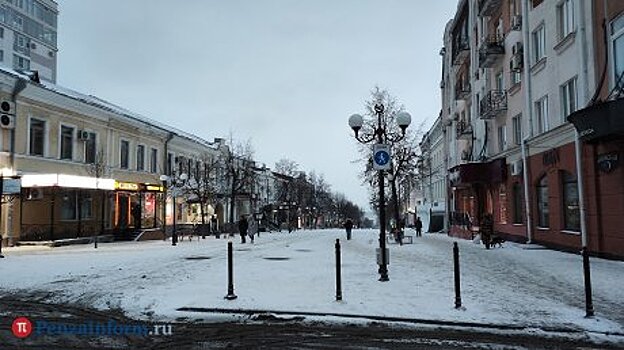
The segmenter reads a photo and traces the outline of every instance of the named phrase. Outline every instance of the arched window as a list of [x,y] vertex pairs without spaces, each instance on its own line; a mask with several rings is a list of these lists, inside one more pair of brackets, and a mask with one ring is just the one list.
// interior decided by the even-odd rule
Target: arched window
[[578,185],[576,176],[566,171],[562,172],[563,196],[563,206],[564,228],[567,230],[576,231],[580,231],[580,217]]
[[538,213],[537,212],[538,223],[538,227],[547,228],[549,227],[549,219],[548,190],[548,186],[547,175],[544,175],[540,180],[536,188],[537,207]]

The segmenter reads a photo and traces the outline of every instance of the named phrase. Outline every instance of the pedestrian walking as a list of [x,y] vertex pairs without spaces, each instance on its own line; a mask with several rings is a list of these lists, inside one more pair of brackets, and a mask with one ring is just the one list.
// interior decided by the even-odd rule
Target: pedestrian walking
[[352,231],[354,225],[352,220],[348,218],[344,224],[344,227],[346,231],[347,236],[347,240],[350,240]]
[[241,237],[241,243],[246,243],[246,237],[248,228],[248,224],[247,220],[244,215],[241,215],[241,217],[238,223],[239,232]]
[[481,239],[485,245],[486,249],[490,249],[491,238],[493,233],[493,228],[492,215],[488,213],[484,215],[482,221],[480,229],[481,231]]
[[250,215],[248,221],[248,235],[250,239],[251,243],[254,243],[254,237],[258,230],[258,226],[257,222],[254,218],[253,215]]
[[218,230],[218,225],[217,216],[215,215],[213,215],[210,221],[211,227],[211,233],[214,234],[217,239],[221,238]]
[[417,217],[416,222],[415,220],[416,235],[417,237],[421,237],[422,235],[422,229],[423,225],[420,217]]

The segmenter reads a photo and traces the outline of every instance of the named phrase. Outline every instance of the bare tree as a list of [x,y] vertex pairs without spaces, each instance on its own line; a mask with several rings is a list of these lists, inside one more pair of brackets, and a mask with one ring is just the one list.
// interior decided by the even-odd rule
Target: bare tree
[[[101,148],[96,151],[95,156],[92,163],[87,164],[87,173],[92,176],[96,178],[96,183],[98,187],[98,191],[101,197],[100,230],[96,236],[94,240],[94,248],[97,248],[97,246],[99,235],[104,235],[105,226],[106,194],[105,190],[99,188],[99,180],[108,174],[110,168],[107,164],[106,154],[103,148]],[[81,210],[82,205],[78,205],[79,223],[82,215]]]
[[184,191],[195,201],[199,204],[201,220],[201,230],[202,238],[205,238],[205,234],[207,209],[208,204],[212,203],[219,190],[218,181],[217,181],[219,162],[214,156],[207,152],[203,152],[200,156],[195,164],[195,168],[189,170],[189,177],[184,186]]
[[255,180],[256,172],[254,171],[253,148],[249,140],[244,143],[235,143],[231,137],[230,140],[228,150],[223,154],[220,162],[224,169],[226,191],[223,192],[228,194],[230,201],[229,220],[231,233],[233,233],[235,220],[234,215],[234,209],[237,195],[245,193],[251,193],[251,188]]
[[[359,133],[369,135],[375,134],[378,124],[377,115],[374,108],[376,104],[382,104],[385,108],[381,126],[384,131],[384,138],[390,147],[392,158],[391,169],[386,172],[388,179],[387,185],[391,188],[392,211],[397,224],[400,222],[399,202],[397,184],[402,183],[405,178],[414,175],[417,164],[418,139],[422,134],[424,123],[408,128],[405,133],[405,137],[401,139],[399,136],[402,132],[395,120],[397,115],[405,110],[404,106],[386,90],[376,86],[371,92],[371,98],[365,102],[365,113],[368,117]],[[361,157],[358,161],[365,165],[361,175],[364,184],[369,186],[371,207],[378,211],[379,201],[377,191],[378,185],[377,171],[373,169],[372,158],[372,147],[368,144],[359,144],[359,150]],[[388,209],[387,198],[384,207]],[[396,138],[401,140],[395,142]],[[384,225],[387,223],[379,223]]]

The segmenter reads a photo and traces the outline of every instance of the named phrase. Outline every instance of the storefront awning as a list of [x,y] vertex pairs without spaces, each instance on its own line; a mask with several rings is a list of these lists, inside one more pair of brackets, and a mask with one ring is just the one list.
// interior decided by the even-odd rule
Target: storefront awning
[[487,162],[471,163],[461,164],[450,169],[449,172],[449,177],[452,187],[458,187],[467,186],[479,183],[502,183],[506,178],[507,174],[506,163],[504,158]]
[[581,140],[586,141],[595,141],[599,139],[617,135],[624,136],[624,97],[616,100],[606,102],[591,106],[575,112],[568,116],[568,121],[573,123],[579,134]]

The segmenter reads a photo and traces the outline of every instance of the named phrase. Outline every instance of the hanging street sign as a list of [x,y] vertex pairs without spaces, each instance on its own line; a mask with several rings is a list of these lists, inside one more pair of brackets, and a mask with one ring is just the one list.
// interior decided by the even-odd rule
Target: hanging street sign
[[385,144],[375,144],[373,147],[373,170],[390,170],[390,164],[391,157],[390,150],[390,146]]

